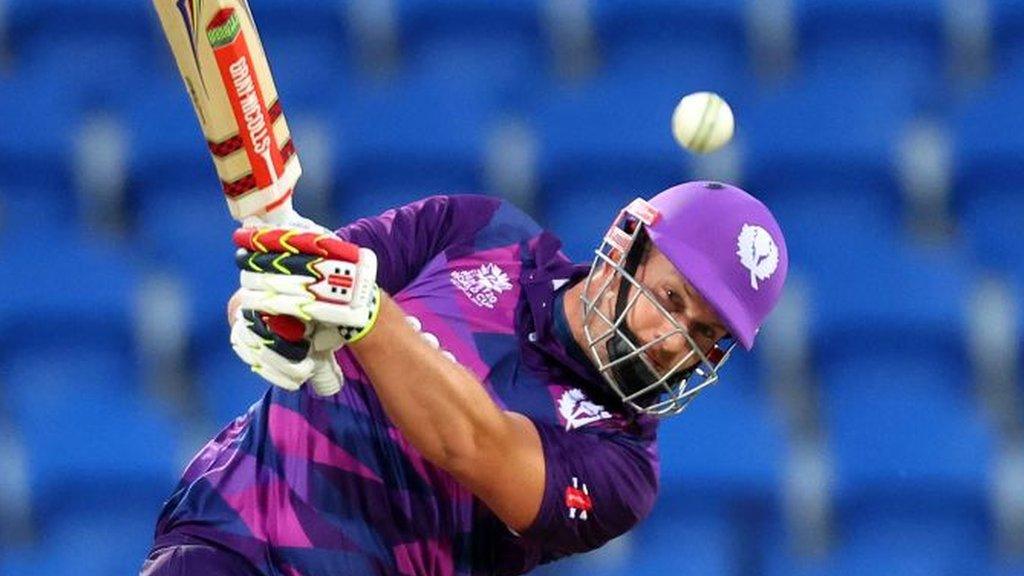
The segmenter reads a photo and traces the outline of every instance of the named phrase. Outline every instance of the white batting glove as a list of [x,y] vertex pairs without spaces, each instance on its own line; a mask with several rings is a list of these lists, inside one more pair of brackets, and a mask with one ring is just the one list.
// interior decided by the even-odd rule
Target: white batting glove
[[272,384],[289,391],[295,391],[308,381],[319,396],[328,396],[339,392],[344,382],[343,377],[332,350],[315,350],[307,334],[308,328],[300,323],[288,323],[288,319],[273,318],[250,309],[239,308],[236,312],[231,331],[231,345],[236,354],[258,374]]
[[[376,284],[377,258],[372,251],[344,241],[336,236],[283,228],[242,228],[235,232],[234,241],[240,249],[236,255],[242,288],[237,295],[243,309],[254,310],[267,314],[292,316],[317,329],[314,335],[315,348],[320,351],[334,349],[345,343],[357,342],[372,329],[377,317],[381,300],[380,291]],[[337,335],[330,333],[332,327]]]

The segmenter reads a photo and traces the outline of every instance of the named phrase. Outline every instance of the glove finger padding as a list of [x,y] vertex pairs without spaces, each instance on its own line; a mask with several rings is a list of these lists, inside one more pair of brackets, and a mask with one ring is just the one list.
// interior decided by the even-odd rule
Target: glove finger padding
[[377,258],[371,250],[360,248],[358,262],[313,257],[303,254],[296,255],[284,253],[255,253],[240,249],[236,254],[236,263],[241,271],[240,280],[243,287],[254,290],[280,293],[295,296],[303,296],[321,302],[359,307],[369,301],[376,286]]
[[[343,375],[333,353],[339,346],[323,350],[312,350],[310,340],[305,338],[295,341],[288,341],[271,330],[268,322],[259,312],[240,308],[232,328],[231,341],[233,350],[255,372],[275,386],[291,391],[297,390],[308,380],[318,396],[329,396],[339,392],[344,383]],[[333,341],[341,342],[337,328],[319,329],[324,335],[334,332]],[[327,343],[331,343],[331,337],[321,336]]]
[[[257,317],[252,311],[247,310],[238,312],[240,317],[233,324],[231,334],[231,345],[236,354],[258,374],[273,384],[290,391],[297,390],[312,374],[314,367],[314,360],[308,356],[309,345],[306,341],[306,352],[294,360],[302,346],[291,342],[286,346],[277,348],[293,358],[288,358],[274,349],[275,341],[271,338],[260,335],[254,328],[255,323],[251,323],[248,318]],[[262,330],[268,330],[264,324]]]
[[265,317],[259,311],[243,307],[241,311],[242,319],[248,323],[249,330],[263,341],[268,348],[288,360],[297,362],[302,360],[308,355],[310,348],[310,342],[305,339],[305,334],[300,334],[298,338],[288,339],[272,329],[269,324],[270,318]]
[[242,308],[252,310],[271,315],[286,315],[295,317],[305,322],[315,320],[302,309],[315,301],[308,296],[282,294],[274,291],[252,290],[244,287],[237,292],[238,302]]
[[260,228],[244,227],[235,231],[232,238],[235,245],[250,252],[304,254],[323,258],[357,262],[359,247],[330,233],[319,233],[291,228]]

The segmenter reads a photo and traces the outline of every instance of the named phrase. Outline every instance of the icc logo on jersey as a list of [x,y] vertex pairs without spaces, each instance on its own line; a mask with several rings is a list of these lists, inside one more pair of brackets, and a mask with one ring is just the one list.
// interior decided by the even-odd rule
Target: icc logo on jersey
[[475,269],[451,272],[451,283],[462,291],[468,298],[478,306],[493,309],[498,300],[500,294],[513,288],[508,275],[498,266],[492,263],[486,263]]

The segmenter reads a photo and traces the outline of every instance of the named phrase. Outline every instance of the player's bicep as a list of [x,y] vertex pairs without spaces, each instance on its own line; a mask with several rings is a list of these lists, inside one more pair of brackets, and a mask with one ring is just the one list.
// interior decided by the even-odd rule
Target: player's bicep
[[525,416],[512,412],[505,412],[500,442],[481,451],[480,455],[456,473],[457,479],[469,489],[512,530],[522,531],[532,524],[540,508],[545,488],[545,465],[543,448],[539,434],[533,423]]

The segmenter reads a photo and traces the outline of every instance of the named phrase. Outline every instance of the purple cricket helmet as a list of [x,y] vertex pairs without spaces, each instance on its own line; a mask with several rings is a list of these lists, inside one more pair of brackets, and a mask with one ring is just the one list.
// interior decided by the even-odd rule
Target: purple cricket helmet
[[788,252],[783,234],[775,218],[764,204],[740,188],[722,183],[697,181],[677,185],[656,195],[649,202],[658,212],[658,218],[646,228],[649,238],[720,315],[734,337],[749,351],[763,322],[779,300],[788,270]]
[[[667,189],[648,201],[638,198],[620,212],[598,248],[581,294],[585,347],[601,375],[625,405],[641,413],[662,417],[680,413],[701,391],[717,382],[720,370],[738,343],[749,350],[761,325],[779,299],[788,269],[788,254],[780,227],[768,209],[759,201],[737,187],[715,182],[689,182]],[[718,313],[730,334],[708,348],[698,345],[686,326],[662,305],[658,296],[637,279],[636,275],[649,243],[655,245]],[[667,329],[652,340],[644,341],[630,327],[629,312],[643,299],[663,316]],[[685,339],[688,352],[668,368],[650,360],[650,349],[676,336]]]

